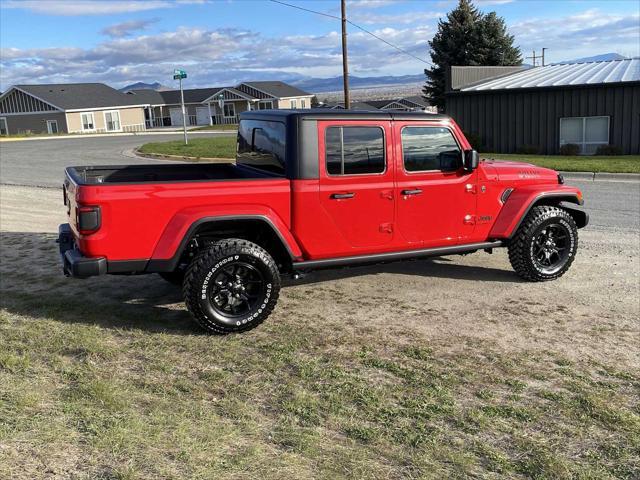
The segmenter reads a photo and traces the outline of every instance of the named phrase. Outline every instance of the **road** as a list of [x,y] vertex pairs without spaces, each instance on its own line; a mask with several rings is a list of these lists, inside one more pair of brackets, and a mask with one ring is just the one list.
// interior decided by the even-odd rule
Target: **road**
[[[161,142],[182,139],[182,132],[174,134],[149,134],[122,136],[110,136],[79,138],[63,138],[6,142],[0,143],[0,183],[5,184],[58,187],[62,184],[64,168],[68,166],[80,165],[130,164],[139,161],[126,154],[134,148],[149,142]],[[200,132],[196,134],[191,133],[192,138],[207,135],[235,135],[235,133],[207,132]],[[144,163],[155,163],[150,159],[145,159]]]
[[[56,187],[60,187],[63,177],[63,171],[66,166],[75,165],[128,164],[140,161],[125,154],[134,148],[146,142],[177,140],[182,138],[181,133],[174,134],[102,137],[4,142],[0,144],[0,183],[5,184]],[[634,231],[640,230],[640,187],[639,183],[576,181],[568,180],[567,183],[580,187],[583,191],[587,209],[591,218],[591,227],[602,228],[628,229]],[[154,163],[152,159],[145,159],[144,163]],[[223,135],[227,133],[212,133],[206,135]]]

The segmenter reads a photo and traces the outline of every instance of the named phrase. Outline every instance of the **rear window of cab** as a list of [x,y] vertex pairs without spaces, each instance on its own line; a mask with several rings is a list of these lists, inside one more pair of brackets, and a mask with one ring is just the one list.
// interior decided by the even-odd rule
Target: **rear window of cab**
[[236,164],[248,166],[273,174],[285,176],[286,172],[286,161],[285,157],[286,147],[286,129],[284,124],[279,122],[258,120],[241,120],[238,130]]

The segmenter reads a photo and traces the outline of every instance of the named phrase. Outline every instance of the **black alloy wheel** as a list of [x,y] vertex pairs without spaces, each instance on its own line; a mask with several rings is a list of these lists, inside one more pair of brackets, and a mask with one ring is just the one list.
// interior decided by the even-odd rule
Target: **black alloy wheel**
[[534,235],[531,245],[533,259],[542,273],[548,275],[554,274],[564,266],[570,253],[570,244],[569,240],[571,235],[569,229],[564,224],[557,223],[540,226]]
[[228,318],[228,323],[234,325],[237,319],[242,317],[254,309],[264,296],[266,285],[264,277],[258,269],[249,263],[240,261],[235,261],[221,269],[207,288],[207,295],[212,308],[222,317]]

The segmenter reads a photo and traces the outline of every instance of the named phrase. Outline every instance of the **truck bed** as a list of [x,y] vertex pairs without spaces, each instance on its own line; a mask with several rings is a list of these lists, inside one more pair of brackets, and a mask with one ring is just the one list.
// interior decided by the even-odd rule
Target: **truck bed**
[[238,166],[233,163],[184,163],[176,164],[169,163],[165,164],[116,166],[80,166],[70,167],[66,169],[68,176],[78,185],[117,184],[125,184],[162,183],[227,180],[240,180],[266,178],[271,178],[268,173],[263,172],[242,166]]
[[[63,190],[71,228],[78,246],[85,256],[103,256],[110,262],[124,260],[144,261],[154,258],[162,259],[170,257],[192,223],[206,215],[270,215],[282,222],[282,229],[290,229],[290,181],[286,178],[243,166],[213,163],[173,164],[68,167]],[[84,206],[99,206],[101,226],[97,233],[80,236],[77,225],[77,212]]]

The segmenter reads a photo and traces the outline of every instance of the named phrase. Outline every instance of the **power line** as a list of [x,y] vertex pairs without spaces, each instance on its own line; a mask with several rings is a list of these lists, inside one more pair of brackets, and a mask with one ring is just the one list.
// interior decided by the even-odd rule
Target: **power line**
[[[405,54],[428,65],[433,65],[432,63],[421,58],[397,46],[375,34],[370,31],[347,19],[346,21],[351,25],[393,48],[400,52]],[[327,17],[334,19],[341,20],[341,17],[309,9],[292,4],[287,3],[280,0],[270,0],[271,2],[307,12]]]
[[380,37],[360,26],[356,24],[351,21],[347,20],[347,23],[359,29],[377,39],[399,51],[420,61],[426,64],[433,65],[429,62],[393,44]]

